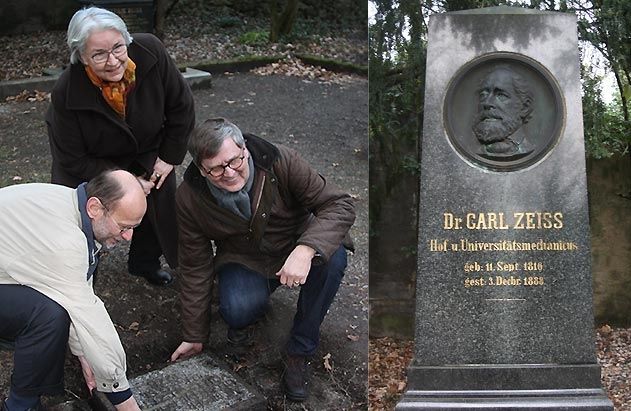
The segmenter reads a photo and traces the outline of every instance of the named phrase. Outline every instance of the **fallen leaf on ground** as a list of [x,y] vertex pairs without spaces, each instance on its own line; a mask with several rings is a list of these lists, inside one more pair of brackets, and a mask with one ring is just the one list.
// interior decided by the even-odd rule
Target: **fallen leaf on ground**
[[234,368],[233,366],[233,371],[237,372],[241,370],[243,368],[244,368],[246,367],[242,364],[235,364]]
[[23,90],[22,92],[14,96],[9,96],[5,98],[5,101],[10,102],[23,102],[27,101],[31,102],[40,101],[50,101],[50,93],[36,90],[32,91],[28,90]]
[[300,59],[293,57],[289,57],[284,60],[251,70],[252,73],[263,76],[268,76],[273,74],[306,78],[304,82],[311,82],[308,80],[316,80],[321,83],[329,83],[340,84],[349,83],[360,77],[348,74],[332,72],[318,66],[314,66],[304,63]]
[[332,354],[328,353],[323,357],[324,362],[323,364],[325,369],[330,372],[331,370],[332,372],[332,367],[329,361],[331,359],[331,355]]

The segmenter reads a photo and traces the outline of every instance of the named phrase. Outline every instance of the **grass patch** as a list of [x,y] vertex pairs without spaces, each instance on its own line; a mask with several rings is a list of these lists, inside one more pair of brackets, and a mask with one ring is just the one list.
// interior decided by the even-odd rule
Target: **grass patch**
[[266,45],[269,41],[269,32],[261,30],[259,31],[252,31],[246,32],[239,36],[238,41],[242,44],[253,46],[260,45]]

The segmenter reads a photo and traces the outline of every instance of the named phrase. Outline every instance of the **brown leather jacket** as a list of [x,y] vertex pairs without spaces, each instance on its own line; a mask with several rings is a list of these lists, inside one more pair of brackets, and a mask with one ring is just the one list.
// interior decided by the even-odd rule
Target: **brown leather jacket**
[[[251,269],[273,278],[297,244],[308,245],[317,251],[317,259],[327,260],[343,243],[347,248],[353,249],[348,232],[355,219],[354,205],[351,197],[327,181],[293,150],[280,145],[276,146],[256,136],[246,134],[246,145],[252,156],[255,168],[254,182],[250,194],[252,217],[249,221],[219,206],[211,194],[205,179],[194,164],[189,165],[176,196],[179,231],[179,278],[184,340],[190,342],[206,342],[209,334],[211,288],[216,268],[230,262],[240,263]],[[215,253],[211,244],[213,239],[216,249]]]

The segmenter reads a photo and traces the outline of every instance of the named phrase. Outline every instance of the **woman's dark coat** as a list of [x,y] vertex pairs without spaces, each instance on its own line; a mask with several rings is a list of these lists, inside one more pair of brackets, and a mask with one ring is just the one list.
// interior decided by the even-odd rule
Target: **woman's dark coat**
[[[128,55],[136,64],[136,84],[128,96],[126,111],[126,119],[122,119],[105,101],[99,89],[93,85],[87,76],[82,63],[73,64],[62,73],[52,92],[52,102],[46,115],[46,120],[52,156],[52,182],[74,187],[113,167],[125,169],[139,176],[150,176],[157,156],[169,164],[178,165],[183,161],[186,151],[188,137],[195,123],[194,102],[190,89],[158,38],[150,34],[134,34],[134,38],[128,49]],[[177,232],[174,212],[175,176],[173,171],[160,190],[153,190],[148,197],[147,216],[157,231],[164,254],[172,268],[177,266]]]

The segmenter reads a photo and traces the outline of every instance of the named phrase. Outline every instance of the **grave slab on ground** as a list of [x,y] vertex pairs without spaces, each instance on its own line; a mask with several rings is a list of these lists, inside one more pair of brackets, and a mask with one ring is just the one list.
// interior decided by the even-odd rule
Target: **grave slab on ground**
[[262,395],[246,384],[233,373],[221,367],[216,359],[210,354],[205,353],[198,356],[171,364],[164,368],[133,378],[130,382],[141,409],[148,409],[156,411],[189,410],[199,411],[228,409],[233,410],[264,410],[266,406],[266,400]]

